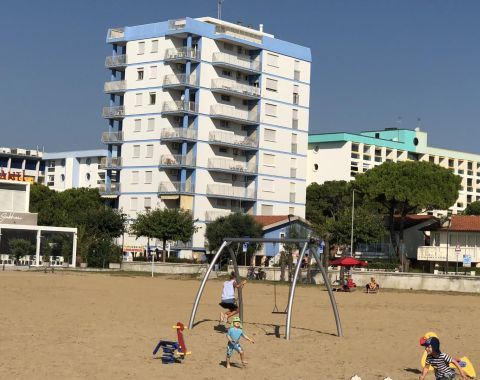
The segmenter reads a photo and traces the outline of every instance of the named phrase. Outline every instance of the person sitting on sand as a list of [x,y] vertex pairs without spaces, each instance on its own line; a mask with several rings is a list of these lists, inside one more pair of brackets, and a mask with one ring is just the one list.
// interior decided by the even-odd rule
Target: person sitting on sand
[[227,333],[228,345],[227,343],[226,364],[226,368],[230,368],[230,359],[233,353],[233,351],[237,351],[240,355],[241,360],[243,365],[248,364],[244,359],[244,352],[239,342],[239,341],[242,336],[246,339],[252,343],[254,343],[254,340],[249,338],[244,332],[242,328],[240,317],[237,316],[233,318],[232,324]]
[[236,303],[235,298],[235,289],[241,288],[247,283],[246,279],[239,283],[237,281],[236,275],[233,270],[230,275],[230,279],[224,282],[223,288],[220,305],[225,309],[229,309],[227,313],[220,312],[220,322],[228,323],[228,319],[233,316],[239,313],[239,309]]
[[420,380],[424,380],[429,371],[430,366],[434,367],[435,377],[438,380],[450,380],[455,378],[456,374],[454,369],[449,367],[450,363],[453,363],[458,370],[462,379],[468,379],[457,361],[447,354],[440,351],[440,343],[439,339],[435,337],[431,337],[426,340],[424,344],[427,355],[425,366],[420,377]]
[[366,289],[367,293],[373,292],[377,292],[378,291],[380,286],[379,285],[376,281],[374,277],[371,277],[371,278],[370,282],[366,285]]

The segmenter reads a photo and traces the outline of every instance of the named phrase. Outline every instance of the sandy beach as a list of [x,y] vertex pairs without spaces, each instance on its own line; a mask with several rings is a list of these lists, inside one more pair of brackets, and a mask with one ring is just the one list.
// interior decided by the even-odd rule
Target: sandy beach
[[[185,331],[185,340],[190,354],[182,364],[166,365],[152,358],[152,350],[159,339],[175,340],[175,331],[170,327],[178,321],[188,323],[199,280],[175,278],[64,272],[44,273],[0,272],[0,358],[0,379],[179,379],[349,379],[354,374],[361,376],[362,380],[379,379],[389,376],[393,379],[418,379],[422,350],[417,341],[427,331],[436,331],[441,339],[442,350],[454,356],[468,355],[478,371],[480,355],[480,297],[476,295],[383,291],[378,294],[365,294],[360,289],[353,293],[336,294],[345,337],[338,339],[327,292],[320,286],[298,287],[296,294],[290,342],[284,339],[285,315],[271,313],[274,306],[273,285],[266,283],[250,283],[244,288],[245,330],[257,343],[242,342],[249,365],[245,368],[235,367],[227,370],[224,366],[226,341],[223,325],[218,322],[221,280],[208,281],[197,315],[198,323],[193,330]],[[277,286],[277,305],[284,310],[287,300],[288,286]],[[234,355],[232,362],[240,363],[239,355]]]

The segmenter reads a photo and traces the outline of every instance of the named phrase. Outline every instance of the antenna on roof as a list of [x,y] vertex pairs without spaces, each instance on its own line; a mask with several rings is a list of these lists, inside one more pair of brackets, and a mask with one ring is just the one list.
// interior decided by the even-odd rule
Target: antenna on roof
[[221,19],[222,4],[224,0],[217,0],[217,18],[220,19]]

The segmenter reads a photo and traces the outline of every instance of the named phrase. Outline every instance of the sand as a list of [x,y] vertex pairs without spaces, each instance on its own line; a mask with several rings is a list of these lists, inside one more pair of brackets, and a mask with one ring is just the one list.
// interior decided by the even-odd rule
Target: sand
[[[235,367],[227,370],[224,366],[226,339],[218,319],[220,308],[218,304],[222,283],[217,280],[208,281],[199,309],[195,328],[185,332],[186,345],[192,353],[182,364],[166,365],[152,358],[152,350],[159,339],[173,340],[176,332],[170,327],[180,320],[187,325],[199,281],[190,279],[64,272],[48,273],[0,272],[0,379],[180,379],[348,379],[356,373],[364,380],[381,379],[388,375],[393,379],[418,379],[422,352],[417,340],[427,331],[436,331],[441,339],[443,350],[455,356],[468,355],[479,371],[480,347],[480,297],[476,295],[383,291],[378,294],[366,294],[361,291],[336,294],[345,336],[338,339],[327,292],[320,287],[307,286],[297,288],[290,341],[285,341],[285,315],[271,313],[274,305],[273,284],[250,283],[244,288],[245,305],[245,331],[256,343],[242,342],[248,362],[247,368]],[[278,308],[285,308],[288,286],[277,286]],[[237,353],[232,359],[237,365],[240,361]]]

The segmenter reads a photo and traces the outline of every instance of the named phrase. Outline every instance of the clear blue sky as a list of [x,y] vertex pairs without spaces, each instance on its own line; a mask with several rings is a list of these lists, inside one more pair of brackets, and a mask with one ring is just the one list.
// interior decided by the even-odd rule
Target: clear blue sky
[[[421,118],[421,129],[429,132],[429,145],[467,151],[480,154],[479,133],[480,111],[480,29],[478,21],[480,1],[472,0],[341,0],[291,1],[265,0],[224,0],[222,19],[256,25],[263,23],[266,31],[281,39],[310,47],[313,55],[311,94],[310,133],[340,131],[352,132],[399,126],[410,128],[417,126],[417,118]],[[108,77],[103,60],[111,51],[105,40],[108,28],[149,23],[184,17],[216,16],[216,0],[151,1],[143,0],[76,0],[17,0],[4,3],[0,15],[1,48],[0,71],[0,146],[43,147],[49,152],[102,147],[100,136],[106,129],[106,121],[101,118],[101,107],[107,104],[107,96],[103,94],[103,83]]]

